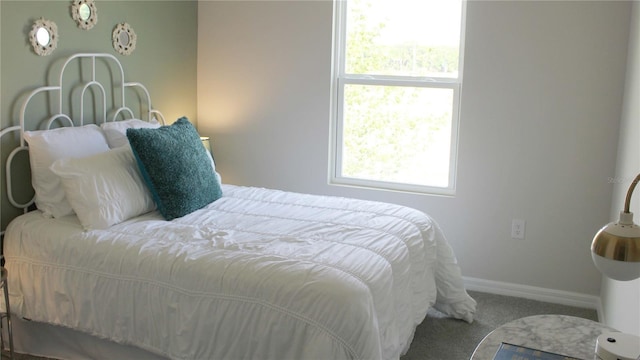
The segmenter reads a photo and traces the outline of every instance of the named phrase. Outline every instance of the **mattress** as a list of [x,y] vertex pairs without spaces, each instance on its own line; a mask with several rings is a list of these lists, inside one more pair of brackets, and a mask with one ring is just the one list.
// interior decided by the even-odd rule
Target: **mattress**
[[456,258],[437,224],[425,214],[410,208],[385,203],[295,193],[259,188],[223,185],[223,197],[204,208],[172,221],[166,221],[154,211],[103,230],[84,231],[75,215],[57,219],[46,218],[38,210],[23,215],[10,222],[5,235],[5,256],[9,277],[11,309],[16,315],[30,320],[72,328],[119,343],[132,345],[174,359],[252,358],[279,359],[395,359],[406,351],[412,340],[415,328],[424,318],[428,309],[433,306],[451,316],[472,322],[476,302],[465,292]]

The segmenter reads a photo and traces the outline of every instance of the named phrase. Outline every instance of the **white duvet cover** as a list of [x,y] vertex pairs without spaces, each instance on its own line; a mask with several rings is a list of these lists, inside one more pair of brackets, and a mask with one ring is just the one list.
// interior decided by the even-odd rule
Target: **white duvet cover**
[[178,359],[397,359],[410,346],[415,328],[424,318],[431,305],[450,315],[471,322],[476,303],[464,290],[459,268],[452,252],[436,223],[419,211],[390,204],[333,197],[323,197],[263,189],[223,185],[223,198],[187,216],[168,222],[154,212],[102,230],[84,231],[74,215],[57,220],[46,218],[38,211],[20,216],[9,225],[5,238],[5,264],[8,269],[12,311],[24,318],[73,328],[121,343],[132,344],[155,353]]

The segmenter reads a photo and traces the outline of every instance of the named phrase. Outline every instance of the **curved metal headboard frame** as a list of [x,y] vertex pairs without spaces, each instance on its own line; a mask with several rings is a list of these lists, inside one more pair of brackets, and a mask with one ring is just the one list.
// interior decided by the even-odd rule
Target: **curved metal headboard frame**
[[[57,113],[51,116],[46,123],[46,129],[50,129],[55,120],[65,120],[69,126],[75,126],[74,122],[69,115],[63,113],[63,79],[66,68],[73,60],[90,59],[91,67],[91,79],[83,85],[80,97],[80,111],[79,126],[84,125],[84,97],[88,89],[92,87],[98,88],[102,97],[102,122],[107,122],[106,94],[104,86],[96,79],[96,59],[103,58],[113,61],[117,66],[120,83],[112,85],[112,90],[120,88],[120,107],[116,109],[110,121],[117,121],[118,116],[127,114],[131,119],[135,117],[134,112],[125,104],[125,88],[137,88],[143,91],[146,98],[148,112],[146,121],[150,121],[157,117],[161,124],[165,123],[164,116],[157,110],[153,109],[149,92],[144,85],[138,82],[124,82],[124,71],[121,63],[115,56],[105,53],[78,53],[67,58],[60,71],[58,85],[39,87],[31,91],[22,104],[20,112],[19,125],[9,127],[0,131],[0,138],[10,133],[19,132],[20,143],[8,156],[5,166],[7,196],[11,205],[26,212],[35,200],[35,196],[29,201],[25,203],[16,202],[13,192],[11,171],[13,158],[21,151],[27,151],[28,147],[24,139],[25,123],[25,116],[28,105],[32,98],[41,92],[58,92],[58,106]],[[114,97],[115,91],[110,92]]]

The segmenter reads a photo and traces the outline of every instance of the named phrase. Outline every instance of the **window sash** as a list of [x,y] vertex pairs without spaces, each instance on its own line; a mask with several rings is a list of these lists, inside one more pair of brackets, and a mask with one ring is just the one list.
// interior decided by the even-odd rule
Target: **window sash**
[[345,85],[352,84],[394,86],[404,86],[428,88],[445,88],[453,90],[452,112],[450,140],[448,185],[444,187],[392,182],[369,179],[359,179],[346,176],[342,171],[344,138],[344,105],[340,104],[336,109],[337,113],[334,123],[333,137],[334,141],[331,147],[333,151],[333,159],[330,178],[330,183],[334,184],[364,187],[372,187],[390,190],[396,190],[413,192],[430,193],[444,195],[454,195],[456,180],[458,125],[460,96],[460,84],[436,84],[438,85],[420,83],[418,87],[414,84],[408,85],[403,83],[399,85],[369,80],[364,82],[346,81],[338,79],[338,101],[344,102],[344,93]]
[[[329,184],[424,193],[443,195],[455,195],[457,167],[460,96],[462,83],[464,38],[464,27],[466,16],[466,1],[462,5],[458,77],[419,77],[345,73],[346,35],[346,29],[347,7],[346,0],[336,0],[334,11],[334,72],[332,90],[332,114],[329,171]],[[363,179],[347,177],[342,172],[344,137],[343,129],[344,121],[344,87],[351,84],[359,85],[400,86],[430,88],[444,88],[453,90],[452,112],[450,142],[448,186],[444,187],[392,182],[369,179]]]

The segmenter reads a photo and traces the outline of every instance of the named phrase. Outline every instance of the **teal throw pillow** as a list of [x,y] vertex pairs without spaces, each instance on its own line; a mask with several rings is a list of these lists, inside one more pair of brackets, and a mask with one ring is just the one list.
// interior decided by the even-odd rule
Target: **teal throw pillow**
[[126,134],[145,182],[151,193],[159,211],[165,219],[170,220],[181,217],[201,208],[218,199],[222,196],[221,186],[213,169],[211,161],[204,147],[196,130],[186,117],[182,117],[171,125],[153,129],[148,128],[128,129]]

